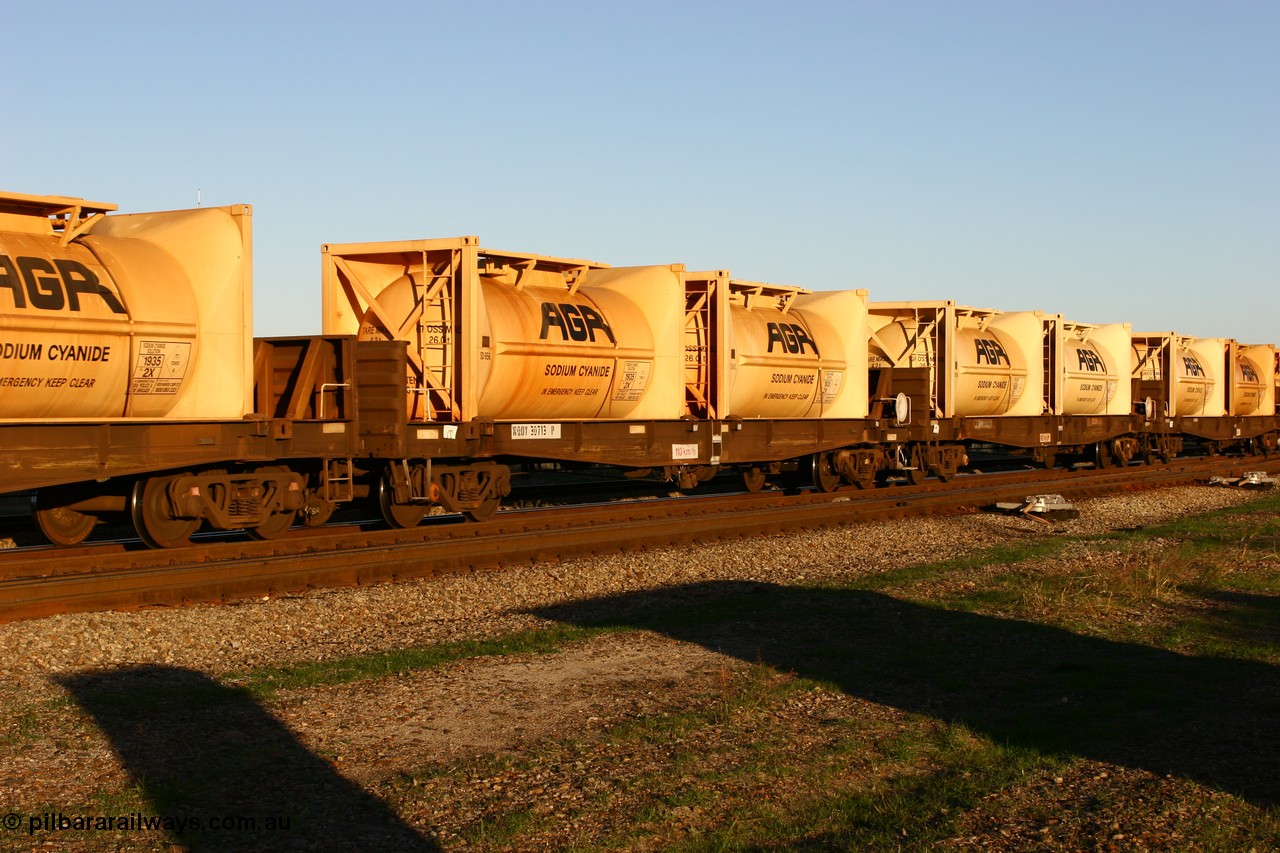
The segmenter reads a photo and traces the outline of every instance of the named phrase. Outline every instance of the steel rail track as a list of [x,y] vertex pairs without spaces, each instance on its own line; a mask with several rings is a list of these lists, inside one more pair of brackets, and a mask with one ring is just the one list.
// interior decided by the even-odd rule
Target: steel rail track
[[1033,470],[1011,474],[967,475],[946,484],[931,481],[919,486],[788,494],[778,491],[504,512],[488,522],[431,525],[405,530],[372,530],[355,527],[294,532],[279,540],[219,542],[165,551],[130,551],[118,542],[73,549],[33,549],[0,557],[0,623],[72,612],[225,601],[293,593],[308,589],[359,585],[596,554],[792,531],[874,519],[961,511],[1046,491],[1076,497],[1205,481],[1210,475],[1240,475],[1244,470],[1280,470],[1280,460],[1255,457],[1180,458],[1167,465],[1073,472]]

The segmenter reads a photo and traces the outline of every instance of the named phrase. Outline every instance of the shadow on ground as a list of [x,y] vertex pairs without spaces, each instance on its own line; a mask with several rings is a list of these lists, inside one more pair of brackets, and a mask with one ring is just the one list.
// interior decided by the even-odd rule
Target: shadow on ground
[[259,850],[353,850],[434,851],[440,848],[403,823],[388,806],[333,770],[328,763],[308,750],[246,691],[218,683],[199,672],[162,666],[143,667],[65,677],[60,682],[106,734],[129,774],[149,800],[155,815],[183,826],[168,833],[176,842],[191,851]]
[[[711,582],[678,588],[599,599],[536,611],[540,616],[578,625],[624,625],[651,630],[746,660],[833,684],[853,696],[966,726],[1001,743],[1116,763],[1160,774],[1172,774],[1232,792],[1264,807],[1280,803],[1280,668],[1263,662],[1190,657],[1141,645],[1094,638],[1043,625],[923,606],[876,592],[795,588],[752,582]],[[1254,606],[1275,607],[1271,599]]]

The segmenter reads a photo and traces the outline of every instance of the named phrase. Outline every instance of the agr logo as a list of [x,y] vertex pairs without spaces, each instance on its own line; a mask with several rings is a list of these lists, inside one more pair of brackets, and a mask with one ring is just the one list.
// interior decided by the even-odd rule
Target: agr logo
[[767,326],[768,332],[768,352],[773,352],[775,342],[786,352],[796,354],[803,353],[806,346],[810,347],[815,355],[820,355],[817,346],[802,326],[796,324],[769,322]]
[[100,283],[96,274],[82,263],[69,259],[20,256],[15,259],[7,255],[0,255],[0,289],[6,288],[11,291],[15,308],[26,309],[29,301],[31,308],[52,311],[60,311],[66,308],[77,312],[81,311],[80,295],[91,295],[101,298],[114,314],[127,314],[126,310],[112,291]]

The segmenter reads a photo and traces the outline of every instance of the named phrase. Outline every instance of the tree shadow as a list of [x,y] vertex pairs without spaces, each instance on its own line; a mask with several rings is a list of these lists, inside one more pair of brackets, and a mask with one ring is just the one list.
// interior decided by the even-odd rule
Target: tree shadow
[[754,582],[708,582],[684,587],[598,599],[538,610],[537,615],[579,625],[625,625],[652,630],[746,660],[836,685],[849,695],[966,726],[997,741],[1053,754],[1069,754],[1177,776],[1235,793],[1262,807],[1280,803],[1280,667],[1254,661],[1191,657],[1142,645],[1095,638],[1044,625],[925,606],[869,591],[795,588]]
[[58,680],[106,733],[127,771],[149,801],[156,817],[170,820],[167,829],[177,843],[193,851],[256,850],[343,850],[434,851],[440,848],[402,822],[387,805],[335,771],[328,763],[308,750],[245,690],[221,684],[201,673],[183,668],[144,666],[129,669],[72,675]]

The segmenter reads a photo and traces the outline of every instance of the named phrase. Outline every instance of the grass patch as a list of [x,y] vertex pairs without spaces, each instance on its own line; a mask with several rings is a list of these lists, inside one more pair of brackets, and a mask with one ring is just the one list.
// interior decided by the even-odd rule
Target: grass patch
[[41,731],[40,714],[30,707],[10,709],[6,715],[3,728],[0,728],[0,747],[17,747],[33,742]]
[[[991,794],[1012,785],[1031,771],[1042,771],[1048,764],[1042,756],[1027,751],[1007,749],[974,737],[962,727],[948,726],[939,731],[940,737],[932,743],[922,744],[920,759],[937,768],[929,773],[899,776],[864,790],[836,791],[834,796],[802,799],[780,811],[771,823],[768,843],[799,849],[881,850],[931,848],[934,844],[955,834],[955,818]],[[749,848],[759,842],[757,838],[724,836],[716,832],[686,847],[694,851]]]
[[996,565],[1007,565],[1055,556],[1062,550],[1068,540],[1064,538],[1030,540],[1002,544],[948,560],[907,566],[848,582],[833,582],[823,585],[841,588],[854,588],[866,590],[885,590],[908,588],[919,583],[931,581],[945,575],[970,572],[975,569]]
[[489,847],[503,847],[513,842],[522,835],[527,833],[537,825],[539,818],[526,808],[521,808],[511,811],[483,816],[476,821],[463,835],[468,844]]
[[[310,661],[282,666],[266,666],[227,675],[220,680],[186,677],[186,671],[146,666],[135,671],[124,670],[128,677],[117,679],[108,671],[78,680],[76,701],[82,705],[86,696],[92,696],[95,706],[120,710],[177,704],[198,708],[212,708],[229,701],[238,702],[245,696],[265,701],[281,690],[325,687],[427,670],[468,659],[485,656],[556,653],[568,645],[622,629],[606,626],[579,627],[565,624],[482,640],[460,641],[345,657],[326,661]],[[21,717],[8,735],[0,735],[0,744],[8,737],[22,737],[33,729],[34,720],[23,724]]]
[[228,676],[228,681],[242,687],[255,696],[266,697],[280,690],[322,687],[433,669],[444,665],[478,657],[529,654],[553,654],[566,647],[618,629],[607,626],[582,627],[562,624],[484,640],[457,641],[342,658],[330,661],[314,661],[276,667],[262,667]]
[[[885,589],[905,599],[940,604],[951,611],[979,613],[1059,626],[1076,632],[1201,655],[1280,662],[1280,556],[1280,496],[1266,496],[1249,504],[1144,528],[1092,537],[1056,537],[1038,546],[1032,542],[986,550],[959,560],[913,567],[852,585],[862,589]],[[967,574],[974,581],[963,585],[953,580]]]

